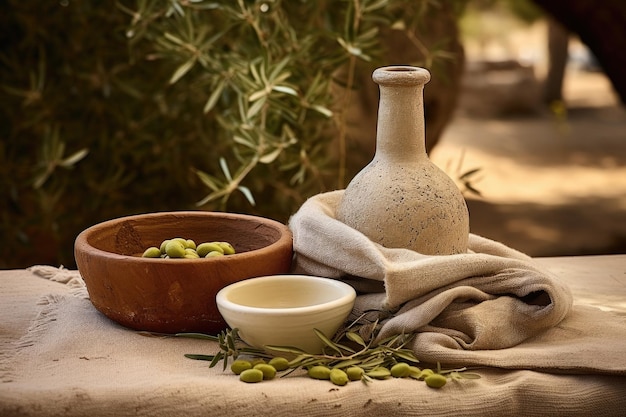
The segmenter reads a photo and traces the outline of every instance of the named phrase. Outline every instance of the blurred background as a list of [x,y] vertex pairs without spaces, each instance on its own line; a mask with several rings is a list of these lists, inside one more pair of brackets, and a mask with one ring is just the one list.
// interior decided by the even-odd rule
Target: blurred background
[[135,213],[170,210],[221,210],[257,214],[286,222],[307,197],[344,186],[374,155],[378,87],[371,82],[371,71],[380,65],[403,64],[427,67],[433,77],[425,91],[427,146],[431,159],[457,181],[467,198],[472,232],[504,243],[533,256],[549,256],[626,253],[626,62],[619,48],[626,43],[626,2],[611,0],[600,3],[587,0],[369,0],[312,2],[260,1],[122,1],[107,3],[65,0],[41,3],[1,0],[0,51],[0,268],[23,268],[37,263],[75,267],[72,244],[78,232],[100,221]]
[[[575,34],[553,19],[544,17],[528,20],[494,5],[487,9],[468,11],[461,21],[466,60],[463,86],[455,116],[430,156],[441,166],[455,166],[459,152],[464,152],[463,169],[480,168],[475,185],[482,195],[468,195],[472,231],[505,243],[533,256],[549,256],[618,253],[626,253],[626,111],[610,80],[587,45]],[[559,88],[551,91],[548,85],[550,67],[550,42],[566,42],[567,55],[560,58],[564,61]],[[606,43],[615,45],[611,28],[606,28]],[[626,16],[617,14],[616,18],[623,20]],[[594,20],[591,12],[586,18]]]

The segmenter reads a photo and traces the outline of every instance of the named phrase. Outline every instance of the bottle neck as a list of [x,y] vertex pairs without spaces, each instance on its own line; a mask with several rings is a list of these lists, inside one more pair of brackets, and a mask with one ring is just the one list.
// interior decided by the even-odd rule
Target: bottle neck
[[410,85],[385,85],[381,84],[378,116],[376,150],[376,158],[382,158],[395,161],[414,160],[426,157],[423,94],[424,84]]

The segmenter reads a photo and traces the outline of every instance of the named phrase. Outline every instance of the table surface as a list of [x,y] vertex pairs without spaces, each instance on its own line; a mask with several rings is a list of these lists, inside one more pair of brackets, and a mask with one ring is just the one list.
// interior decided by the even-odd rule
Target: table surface
[[[48,317],[58,329],[76,333],[76,339],[98,337],[98,331],[108,327],[112,329],[111,340],[101,340],[97,351],[82,353],[71,343],[57,334],[48,335],[34,324],[46,314],[46,303],[59,302],[72,295],[69,286],[38,277],[27,270],[8,270],[0,272],[0,416],[98,415],[109,416],[137,415],[156,416],[177,415],[248,416],[252,415],[283,416],[303,415],[318,416],[438,415],[489,416],[523,415],[528,416],[552,415],[573,416],[600,415],[622,415],[626,409],[626,377],[613,375],[576,375],[543,373],[527,370],[479,369],[480,379],[455,381],[436,391],[417,381],[392,379],[365,384],[351,383],[344,387],[337,387],[325,381],[315,381],[298,374],[257,384],[244,384],[220,367],[208,368],[206,362],[187,360],[183,353],[215,353],[215,347],[211,342],[174,338],[163,339],[142,337],[109,321],[93,309],[88,301],[67,307],[76,309],[76,322],[63,323],[62,317]],[[536,258],[536,262],[566,281],[574,294],[574,304],[593,306],[623,319],[626,315],[626,255]],[[42,368],[11,376],[10,367],[24,358],[12,350],[17,346],[36,353],[38,339],[33,336],[63,340],[67,354],[33,363]],[[98,322],[95,330],[90,328],[91,321]],[[44,375],[30,379],[26,375]],[[46,352],[42,350],[40,356],[46,359]]]

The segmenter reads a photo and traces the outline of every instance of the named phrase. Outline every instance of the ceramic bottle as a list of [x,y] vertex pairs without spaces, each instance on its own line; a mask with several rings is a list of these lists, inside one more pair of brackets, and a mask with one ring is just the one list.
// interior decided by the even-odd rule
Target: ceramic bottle
[[423,90],[430,77],[429,70],[408,66],[391,66],[375,69],[372,78],[378,84],[380,92],[375,156],[371,162],[355,176],[346,188],[336,214],[337,219],[366,235],[369,239],[386,247],[405,248],[429,255],[447,255],[467,252],[469,233],[469,216],[464,197],[453,180],[429,159],[426,152]]

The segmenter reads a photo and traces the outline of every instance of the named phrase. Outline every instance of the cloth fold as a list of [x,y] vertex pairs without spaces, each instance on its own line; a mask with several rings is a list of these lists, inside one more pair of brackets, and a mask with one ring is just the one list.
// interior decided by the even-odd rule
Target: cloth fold
[[[400,248],[386,248],[371,241],[367,237],[336,219],[334,213],[344,191],[340,190],[316,195],[305,202],[288,222],[294,236],[295,272],[344,280],[354,286],[359,292],[353,313],[354,318],[366,312],[370,319],[379,318],[383,324],[378,338],[383,338],[403,332],[417,333],[413,348],[421,360],[457,362],[465,366],[484,364],[501,367],[555,369],[579,369],[581,356],[556,363],[553,356],[560,352],[548,349],[545,355],[539,345],[526,360],[509,360],[507,355],[489,354],[484,351],[508,350],[534,338],[544,337],[544,343],[554,342],[543,334],[559,325],[571,312],[573,301],[569,288],[555,276],[537,265],[526,255],[502,244],[470,233],[469,252],[457,255],[431,256]],[[626,335],[626,326],[622,323],[617,334],[607,335],[607,341],[620,345],[619,339]],[[575,332],[591,324],[583,320],[575,323]],[[619,372],[626,371],[626,356],[621,354],[622,359]],[[590,369],[607,370],[602,363],[590,365]],[[598,340],[594,347],[601,348],[605,341]]]

